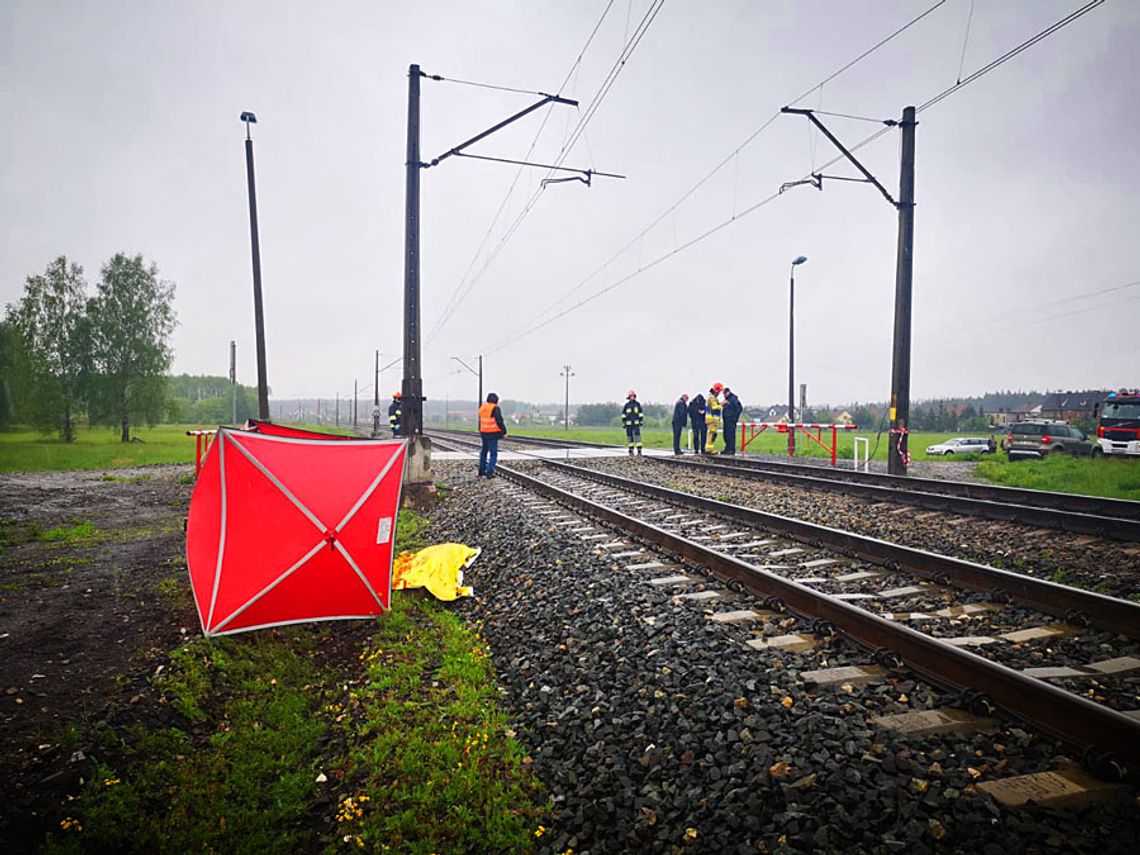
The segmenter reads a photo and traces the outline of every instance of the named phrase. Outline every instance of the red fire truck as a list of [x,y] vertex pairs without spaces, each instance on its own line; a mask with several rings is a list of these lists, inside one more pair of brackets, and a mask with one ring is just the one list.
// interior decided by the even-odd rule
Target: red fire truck
[[1118,392],[1109,392],[1105,400],[1097,406],[1098,419],[1096,431],[1097,440],[1104,454],[1140,456],[1140,389],[1123,389]]

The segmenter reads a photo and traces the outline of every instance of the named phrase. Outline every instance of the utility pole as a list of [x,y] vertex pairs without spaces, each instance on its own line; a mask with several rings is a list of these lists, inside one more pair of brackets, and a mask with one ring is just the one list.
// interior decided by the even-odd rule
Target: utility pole
[[888,445],[888,474],[905,475],[909,461],[908,441],[911,346],[911,332],[913,261],[916,110],[912,105],[904,109],[902,123],[902,140],[898,212],[898,236],[892,377],[890,407],[890,425],[891,441]]
[[483,356],[480,354],[478,357],[479,394],[478,401],[479,406],[483,403]]
[[422,434],[422,379],[420,373],[420,275],[419,240],[420,218],[420,80],[423,75],[417,63],[409,67],[409,83],[406,162],[406,219],[405,252],[404,331],[404,352],[402,394],[402,435],[411,439]]
[[237,422],[237,393],[236,370],[236,342],[231,339],[230,346],[230,376],[232,396],[232,422],[235,426]]
[[560,375],[565,377],[565,398],[564,421],[564,429],[568,431],[569,423],[568,417],[569,401],[569,391],[570,377],[574,376],[570,365],[565,365],[563,370]]
[[357,427],[358,395],[358,381],[354,379],[354,396],[352,410],[352,425],[354,429]]
[[378,348],[375,352],[374,388],[374,407],[379,407],[380,401],[380,394],[379,390],[380,386],[380,351]]
[[430,442],[422,437],[423,419],[423,386],[420,363],[420,170],[437,166],[444,160],[453,156],[470,157],[581,174],[580,180],[588,186],[593,176],[624,177],[590,170],[570,169],[557,165],[530,163],[466,153],[465,149],[552,102],[577,107],[579,102],[556,95],[543,94],[540,100],[454,147],[428,162],[422,161],[420,155],[420,80],[425,77],[438,81],[446,79],[438,75],[426,75],[416,63],[409,67],[406,167],[405,289],[404,304],[404,370],[402,386],[402,433],[409,441],[405,482],[431,489]]
[[339,428],[340,424],[339,415],[339,392],[336,393],[335,416],[335,426]]
[[864,177],[857,179],[812,173],[811,178],[783,184],[781,191],[798,184],[811,184],[821,190],[824,178],[864,181],[873,185],[898,210],[898,225],[892,377],[889,414],[890,426],[890,440],[888,446],[888,474],[906,475],[910,458],[908,450],[913,262],[916,107],[906,106],[901,121],[888,120],[883,123],[889,126],[899,125],[902,131],[900,169],[899,200],[895,200],[887,190],[817,118],[812,110],[784,107],[781,112],[803,115],[827,137]]
[[259,420],[270,421],[268,393],[260,258],[253,147],[250,131],[251,124],[257,122],[256,116],[251,112],[246,111],[241,114],[241,120],[246,124],[247,134],[245,145],[250,222],[255,314],[256,351],[258,378],[258,404]]

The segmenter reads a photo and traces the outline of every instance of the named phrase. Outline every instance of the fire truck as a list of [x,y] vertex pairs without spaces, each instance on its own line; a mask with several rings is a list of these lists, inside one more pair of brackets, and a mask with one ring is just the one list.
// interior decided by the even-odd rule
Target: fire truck
[[1118,392],[1109,392],[1106,398],[1097,407],[1098,420],[1096,431],[1097,440],[1105,455],[1125,455],[1140,456],[1140,389],[1123,389]]

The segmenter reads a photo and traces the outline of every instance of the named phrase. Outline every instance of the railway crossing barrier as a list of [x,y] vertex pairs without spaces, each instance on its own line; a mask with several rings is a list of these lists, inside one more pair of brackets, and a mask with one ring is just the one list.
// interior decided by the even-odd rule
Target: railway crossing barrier
[[[786,434],[791,430],[800,432],[805,438],[816,444],[829,453],[832,467],[836,466],[837,456],[837,439],[839,431],[857,430],[857,424],[835,424],[768,422],[741,422],[739,426],[740,432],[739,450],[743,453],[748,445],[761,434],[771,428],[777,433]],[[824,430],[830,430],[830,446],[824,440]]]

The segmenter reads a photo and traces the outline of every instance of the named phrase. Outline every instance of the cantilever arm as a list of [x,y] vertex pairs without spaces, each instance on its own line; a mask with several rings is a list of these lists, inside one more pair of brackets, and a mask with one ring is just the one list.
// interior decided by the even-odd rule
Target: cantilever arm
[[805,115],[865,177],[867,181],[876,187],[892,206],[898,209],[899,205],[890,194],[838,139],[816,118],[812,110],[799,108],[783,107],[780,112],[784,113]]
[[573,106],[578,106],[578,101],[554,95],[546,95],[544,98],[471,138],[452,148],[429,163],[421,163],[420,166],[424,168],[435,166],[448,157],[458,154],[464,149],[519,119],[549,103],[558,103]]

